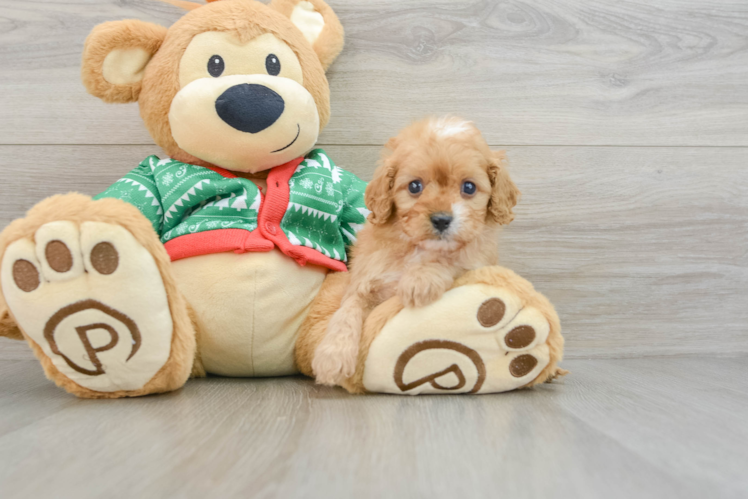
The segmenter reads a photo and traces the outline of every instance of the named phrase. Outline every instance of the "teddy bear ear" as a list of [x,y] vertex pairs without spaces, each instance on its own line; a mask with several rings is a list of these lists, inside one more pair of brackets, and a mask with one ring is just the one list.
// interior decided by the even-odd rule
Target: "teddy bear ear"
[[85,42],[82,69],[82,80],[89,93],[107,102],[132,102],[138,99],[142,85],[142,80],[147,64],[158,50],[166,37],[167,29],[161,26],[137,20],[122,20],[124,21],[107,22],[95,27]]
[[342,50],[344,43],[344,30],[336,14],[323,0],[274,0],[270,3],[270,7],[288,17],[310,43],[318,56],[325,70],[330,66]]

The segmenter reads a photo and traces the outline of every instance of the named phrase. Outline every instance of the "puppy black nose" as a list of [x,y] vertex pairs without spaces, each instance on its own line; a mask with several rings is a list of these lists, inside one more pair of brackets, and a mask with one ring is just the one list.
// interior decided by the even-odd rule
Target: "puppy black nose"
[[241,84],[229,88],[217,98],[215,105],[216,110],[220,118],[230,126],[240,131],[254,134],[266,129],[276,122],[283,112],[285,107],[284,99],[277,93],[266,86],[255,84]]
[[431,216],[431,221],[434,228],[437,232],[442,233],[446,231],[453,219],[451,215],[443,213],[438,213]]

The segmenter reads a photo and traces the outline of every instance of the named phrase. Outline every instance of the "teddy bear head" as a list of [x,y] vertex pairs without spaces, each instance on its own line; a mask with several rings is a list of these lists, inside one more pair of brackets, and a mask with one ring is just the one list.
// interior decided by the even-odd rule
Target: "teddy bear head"
[[162,0],[189,10],[182,18],[169,28],[137,20],[108,22],[94,28],[86,41],[83,58],[82,79],[89,92],[107,102],[139,102],[141,115],[153,139],[171,157],[182,162],[205,166],[215,166],[238,172],[257,173],[283,164],[306,153],[315,143],[330,114],[329,89],[325,72],[343,47],[343,29],[331,8],[321,0],[274,0],[268,5],[252,0],[211,0],[206,5],[178,0]]

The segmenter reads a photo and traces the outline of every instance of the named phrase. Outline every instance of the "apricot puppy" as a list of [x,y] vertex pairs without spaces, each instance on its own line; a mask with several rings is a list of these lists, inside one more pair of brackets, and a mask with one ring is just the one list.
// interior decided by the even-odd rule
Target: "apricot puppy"
[[412,124],[386,144],[382,160],[366,190],[366,205],[371,211],[366,225],[359,233],[350,260],[350,282],[338,310],[331,319],[325,337],[315,352],[312,367],[318,384],[335,385],[354,374],[363,323],[367,314],[376,306],[396,294],[407,308],[421,307],[435,301],[452,286],[454,279],[468,270],[498,264],[497,236],[500,226],[513,221],[513,210],[520,193],[506,171],[504,153],[492,151],[473,124],[455,117],[428,118]]

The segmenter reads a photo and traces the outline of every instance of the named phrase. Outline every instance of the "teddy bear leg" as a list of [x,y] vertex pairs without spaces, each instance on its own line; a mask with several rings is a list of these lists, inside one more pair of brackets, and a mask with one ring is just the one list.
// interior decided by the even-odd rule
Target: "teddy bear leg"
[[436,302],[423,308],[403,309],[396,298],[383,303],[367,319],[362,340],[357,373],[344,385],[350,392],[381,392],[399,394],[476,393],[494,393],[532,386],[568,373],[556,365],[562,360],[563,344],[558,317],[551,303],[527,281],[508,269],[495,266],[468,272],[456,281],[453,288]]
[[48,378],[72,394],[87,398],[114,398],[172,391],[182,386],[191,373],[195,354],[195,334],[186,303],[174,282],[169,257],[147,219],[133,206],[115,199],[93,201],[84,195],[70,194],[49,198],[31,209],[25,218],[14,221],[0,234],[0,311],[7,310],[40,361]]

